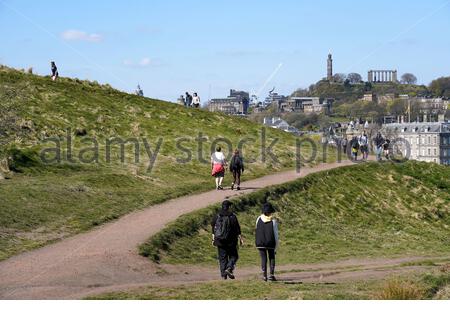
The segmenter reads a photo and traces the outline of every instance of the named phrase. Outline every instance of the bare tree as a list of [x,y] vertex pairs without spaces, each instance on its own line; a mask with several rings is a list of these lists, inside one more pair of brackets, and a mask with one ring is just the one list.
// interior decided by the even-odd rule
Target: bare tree
[[401,82],[405,84],[416,84],[417,82],[417,77],[411,73],[406,73],[401,76]]
[[333,75],[333,81],[335,82],[337,82],[341,83],[345,81],[347,77],[346,74],[340,73],[338,73]]
[[360,74],[356,73],[350,73],[349,75],[348,73],[347,79],[348,79],[350,83],[354,84],[359,83],[362,81],[362,76]]

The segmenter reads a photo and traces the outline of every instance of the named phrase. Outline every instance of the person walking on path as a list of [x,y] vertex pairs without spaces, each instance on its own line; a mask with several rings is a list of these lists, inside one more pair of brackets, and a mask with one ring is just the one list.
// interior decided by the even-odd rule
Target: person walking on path
[[359,139],[355,136],[354,136],[351,141],[350,145],[351,147],[352,159],[353,161],[357,161],[358,153],[360,146],[358,140]]
[[185,105],[186,107],[190,107],[192,103],[192,96],[187,92],[186,91]]
[[58,79],[59,75],[57,67],[54,61],[52,61],[51,64],[52,80],[55,81]]
[[347,145],[348,143],[347,138],[343,138],[341,141],[342,152],[345,154],[347,154]]
[[201,104],[200,98],[197,93],[194,93],[192,99],[192,106],[195,108],[200,108],[200,102]]
[[[255,243],[260,255],[261,261],[261,267],[264,281],[276,281],[275,274],[275,257],[278,244],[279,235],[278,234],[278,225],[277,220],[273,218],[273,214],[275,211],[273,207],[270,203],[265,203],[262,208],[262,215],[257,218],[256,222]],[[267,276],[267,257],[269,258],[270,272],[270,277]]]
[[389,139],[385,139],[384,142],[383,147],[384,151],[384,155],[386,159],[386,160],[390,160],[390,141]]
[[245,169],[243,159],[240,155],[240,153],[238,149],[236,149],[232,158],[230,162],[230,172],[232,172],[233,176],[233,182],[230,190],[234,190],[235,186],[238,191],[240,190],[241,173],[242,175]]
[[364,132],[359,138],[360,149],[362,153],[363,159],[363,160],[367,160],[368,158],[368,138],[366,133],[364,130]]
[[227,164],[225,156],[221,150],[221,147],[217,147],[216,152],[212,154],[211,159],[211,164],[212,176],[214,176],[215,177],[216,187],[217,190],[223,190],[223,189],[222,185],[225,174],[225,169]]
[[219,213],[213,219],[211,223],[212,231],[212,244],[218,248],[218,257],[220,269],[220,273],[223,280],[229,279],[235,279],[234,270],[239,257],[238,252],[238,242],[243,246],[243,239],[241,235],[241,230],[239,222],[236,215],[231,211],[232,203],[226,199],[222,204],[222,207]]
[[379,131],[374,139],[376,157],[377,161],[381,161],[382,155],[383,146],[385,142],[385,141],[380,132]]

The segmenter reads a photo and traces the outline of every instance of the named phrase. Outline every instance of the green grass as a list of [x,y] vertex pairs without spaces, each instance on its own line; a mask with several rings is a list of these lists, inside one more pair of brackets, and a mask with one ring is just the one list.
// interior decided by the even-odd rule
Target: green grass
[[[240,118],[201,110],[187,109],[172,103],[127,94],[93,82],[65,78],[53,83],[50,78],[32,75],[0,66],[0,99],[2,106],[0,123],[0,260],[23,251],[46,244],[88,229],[137,209],[184,195],[208,190],[214,187],[208,163],[202,163],[197,155],[198,142],[194,140],[200,132],[205,138],[202,155],[209,162],[210,150],[215,139],[225,138],[232,142],[234,149],[240,139],[252,138],[256,141],[243,146],[244,157],[257,159],[255,163],[247,166],[244,180],[295,167],[295,137],[279,130],[267,129],[267,147],[275,139],[280,140],[272,150],[280,162],[273,162],[269,156],[264,164],[260,155],[262,126]],[[132,148],[126,147],[126,163],[119,162],[118,147],[113,148],[112,161],[107,164],[105,157],[105,140],[112,137],[133,138],[141,139],[140,161],[137,165],[132,161],[134,154]],[[93,145],[82,140],[87,137],[99,139],[99,162],[87,165],[75,159],[73,164],[68,161],[67,145],[67,128],[71,129],[73,155]],[[39,156],[44,147],[55,147],[54,143],[42,142],[47,137],[61,137],[61,164],[43,164]],[[159,138],[164,140],[153,171],[147,172],[148,160],[142,144],[143,137],[147,139],[153,151]],[[185,164],[178,164],[175,158],[187,156],[176,147],[179,137],[189,138],[182,146],[192,152],[192,161]],[[306,147],[301,152],[306,157],[311,153],[311,149]],[[7,157],[11,171],[5,172],[4,164]],[[229,175],[224,183],[231,184]],[[224,149],[228,155],[227,146],[222,142]],[[10,179],[1,179],[2,175]]]
[[[277,255],[277,263],[281,264],[329,261],[358,257],[366,257],[447,254],[450,248],[448,237],[450,222],[450,167],[416,162],[408,162],[401,164],[384,163],[384,164],[372,163],[317,173],[287,184],[262,190],[234,201],[236,210],[246,242],[240,249],[239,265],[254,265],[258,258],[254,245],[254,223],[260,211],[261,204],[268,198],[276,206],[280,223],[280,245]],[[141,254],[149,257],[155,261],[172,264],[193,264],[216,265],[216,251],[210,242],[211,232],[208,224],[218,207],[211,207],[182,217],[151,238],[140,247]]]
[[274,283],[266,283],[262,281],[254,280],[249,280],[245,281],[211,282],[210,283],[172,287],[150,287],[129,291],[108,293],[93,297],[87,299],[110,300],[304,300],[329,300],[350,299],[354,300],[363,299],[370,299],[372,293],[376,292],[377,284],[374,282],[365,282],[334,284],[287,284],[282,282]]
[[106,293],[86,298],[97,300],[385,300],[432,299],[449,299],[448,295],[450,283],[450,273],[433,270],[425,273],[406,274],[388,278],[384,280],[348,281],[337,283],[292,283],[280,281],[275,283],[266,283],[260,280],[231,281],[221,282],[217,281],[200,284],[186,285],[171,287],[144,287],[128,291]]

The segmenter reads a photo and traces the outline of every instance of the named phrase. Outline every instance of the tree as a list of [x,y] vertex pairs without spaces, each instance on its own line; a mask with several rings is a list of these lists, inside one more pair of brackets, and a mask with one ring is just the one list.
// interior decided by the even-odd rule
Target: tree
[[433,93],[433,95],[440,97],[445,97],[450,98],[450,77],[442,77],[435,80],[433,80],[429,86],[429,90]]
[[416,84],[417,82],[417,77],[411,73],[406,73],[401,76],[401,82],[405,84]]
[[344,82],[347,77],[345,74],[341,73],[336,73],[338,74],[333,75],[333,80],[334,82],[338,82],[340,83]]
[[395,99],[395,100],[389,103],[388,104],[388,110],[390,114],[396,116],[403,115],[406,113],[407,109],[407,101],[400,99]]
[[348,74],[347,78],[350,82],[350,83],[354,84],[359,83],[362,81],[362,76],[360,74],[356,73],[351,73],[349,74]]

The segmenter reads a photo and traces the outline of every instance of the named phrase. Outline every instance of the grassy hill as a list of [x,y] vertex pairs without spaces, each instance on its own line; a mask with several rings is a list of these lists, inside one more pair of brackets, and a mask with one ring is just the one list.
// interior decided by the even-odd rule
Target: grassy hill
[[[243,147],[244,157],[256,159],[249,167],[244,178],[248,179],[295,166],[295,140],[292,135],[273,129],[266,130],[267,148],[277,138],[279,142],[272,148],[279,161],[275,162],[268,156],[264,162],[260,151],[262,147],[261,137],[262,127],[247,120],[201,110],[187,109],[172,103],[130,95],[98,83],[65,78],[53,83],[50,78],[29,74],[1,66],[0,76],[0,260],[19,252],[45,244],[88,229],[134,210],[183,195],[214,188],[214,183],[210,176],[209,160],[211,147],[216,139],[228,139],[236,149],[238,141],[248,138],[256,139],[253,143],[246,143]],[[126,143],[122,162],[119,144],[112,144],[109,160],[107,156],[107,141],[117,137],[125,139],[136,138],[139,146],[139,161],[135,161],[135,144]],[[60,143],[60,161],[43,161],[41,156],[44,148],[54,148]],[[152,170],[148,171],[149,163],[148,149],[157,157]],[[55,160],[59,153],[55,151],[44,154],[47,160]],[[194,139],[200,135],[204,141],[201,151],[198,146],[199,142]],[[176,158],[187,158],[190,152],[192,160],[181,163]],[[228,155],[228,145],[223,141],[218,141]],[[304,147],[305,156],[311,151]],[[87,161],[94,159],[98,152],[97,161]],[[207,161],[202,163],[200,155]],[[43,141],[50,138],[54,141]]]
[[[254,245],[254,223],[260,212],[261,205],[267,197],[276,206],[280,223],[280,245],[277,255],[277,264],[312,263],[358,257],[367,257],[448,254],[450,247],[448,236],[450,225],[450,167],[416,162],[408,162],[403,164],[373,163],[336,169],[328,172],[317,173],[284,185],[257,192],[234,202],[246,243],[240,250],[240,265],[257,265],[258,255]],[[217,209],[214,207],[181,217],[141,246],[141,253],[157,261],[172,264],[193,264],[216,265],[216,251],[211,245],[211,232],[208,224]]]

